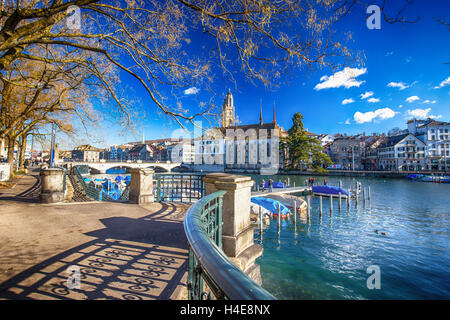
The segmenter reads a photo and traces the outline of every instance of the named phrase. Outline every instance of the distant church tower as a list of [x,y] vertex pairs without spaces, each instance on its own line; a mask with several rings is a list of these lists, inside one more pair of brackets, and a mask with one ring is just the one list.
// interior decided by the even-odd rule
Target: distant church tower
[[233,97],[230,90],[229,90],[225,98],[222,109],[222,127],[227,128],[225,127],[230,127],[235,125],[235,110],[233,102]]

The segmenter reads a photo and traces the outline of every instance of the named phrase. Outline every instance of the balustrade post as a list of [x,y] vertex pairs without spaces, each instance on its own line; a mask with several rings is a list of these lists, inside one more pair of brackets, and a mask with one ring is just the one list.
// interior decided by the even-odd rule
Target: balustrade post
[[129,200],[132,203],[142,204],[154,202],[153,187],[153,180],[154,170],[150,168],[130,168],[131,177],[130,181]]
[[254,263],[257,258],[262,255],[263,250],[260,245],[254,243],[254,228],[250,219],[250,206],[251,188],[255,182],[250,177],[227,174],[216,174],[205,175],[204,179],[208,193],[220,190],[227,191],[223,198],[222,217],[223,217],[222,238],[223,250],[228,257],[251,278],[261,285],[261,278],[259,265]]

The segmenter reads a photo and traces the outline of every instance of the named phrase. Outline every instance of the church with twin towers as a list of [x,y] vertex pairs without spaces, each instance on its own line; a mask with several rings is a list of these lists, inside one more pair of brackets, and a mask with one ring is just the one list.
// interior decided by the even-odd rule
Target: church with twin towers
[[283,166],[285,156],[284,151],[280,147],[280,138],[286,136],[287,132],[276,123],[275,105],[273,111],[273,118],[271,122],[264,122],[262,111],[262,104],[260,107],[259,122],[255,124],[242,124],[238,123],[234,101],[234,97],[229,89],[222,106],[221,121],[221,125],[208,130],[201,138],[194,141],[195,155],[195,169],[205,171],[215,171],[257,173],[261,173],[266,170],[268,174],[275,174],[274,169],[278,169]]

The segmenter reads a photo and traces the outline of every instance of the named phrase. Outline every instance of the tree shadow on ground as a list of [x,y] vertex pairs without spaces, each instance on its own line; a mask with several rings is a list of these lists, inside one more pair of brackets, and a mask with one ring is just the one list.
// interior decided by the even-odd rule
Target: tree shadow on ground
[[[125,299],[129,300],[152,299],[165,299],[176,298],[174,292],[179,286],[184,284],[188,258],[187,241],[184,234],[183,221],[179,219],[164,219],[165,215],[175,214],[185,208],[171,204],[163,204],[161,210],[144,217],[136,219],[124,217],[113,217],[100,220],[106,228],[84,233],[96,239],[61,253],[36,265],[13,277],[0,285],[0,298],[25,300],[32,299],[73,299],[77,300],[88,299]],[[69,266],[73,270],[72,274],[68,270]]]

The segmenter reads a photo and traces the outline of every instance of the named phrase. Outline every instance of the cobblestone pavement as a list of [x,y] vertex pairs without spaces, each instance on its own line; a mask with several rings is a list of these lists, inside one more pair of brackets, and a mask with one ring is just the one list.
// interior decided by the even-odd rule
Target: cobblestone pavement
[[[185,286],[187,274],[187,241],[184,234],[183,221],[188,205],[180,204],[154,203],[142,206],[125,203],[99,202],[58,204],[46,205],[37,203],[38,180],[32,175],[23,177],[13,190],[1,190],[0,199],[0,299],[179,299],[185,297]],[[68,270],[75,270],[71,274]]]

